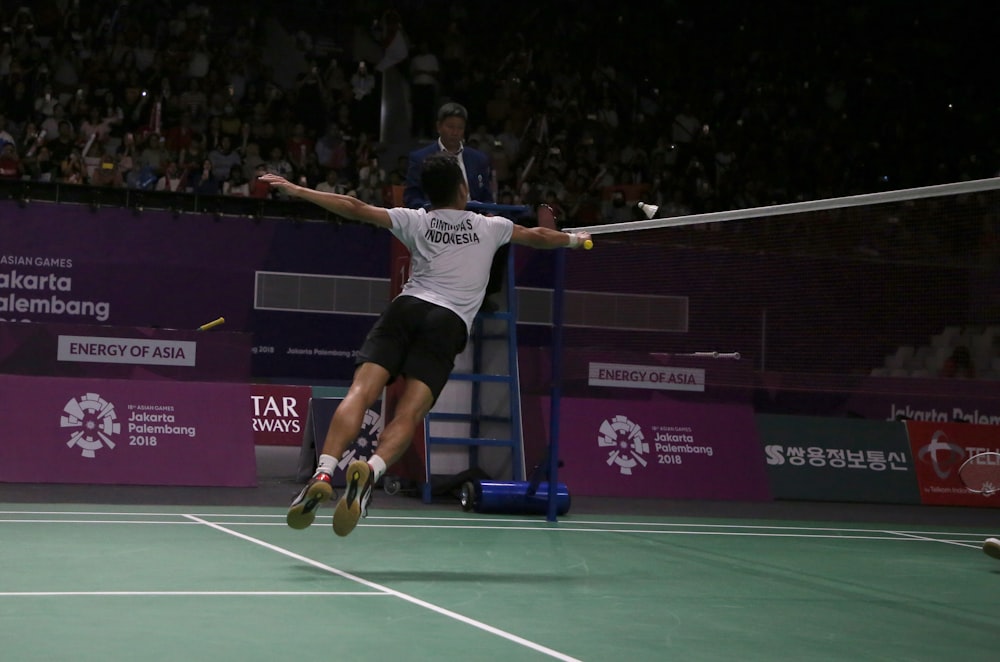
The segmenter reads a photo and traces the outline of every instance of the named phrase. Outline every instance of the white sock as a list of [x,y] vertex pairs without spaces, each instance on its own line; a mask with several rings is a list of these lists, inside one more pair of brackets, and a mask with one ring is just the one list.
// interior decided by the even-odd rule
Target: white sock
[[336,458],[330,455],[321,454],[318,461],[317,471],[322,471],[328,474],[332,475],[337,462]]
[[373,455],[368,461],[368,463],[374,471],[373,483],[378,481],[386,472],[387,466],[384,460],[377,455]]

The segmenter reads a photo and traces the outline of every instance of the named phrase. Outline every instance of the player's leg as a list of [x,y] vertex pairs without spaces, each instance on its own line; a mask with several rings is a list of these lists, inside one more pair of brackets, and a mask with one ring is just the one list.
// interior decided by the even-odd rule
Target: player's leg
[[337,535],[346,536],[355,528],[359,520],[367,515],[367,509],[375,484],[388,467],[400,459],[409,446],[417,429],[433,405],[434,397],[430,388],[419,379],[408,377],[392,418],[380,436],[375,456],[368,460],[360,459],[351,462],[345,473],[347,482],[344,495],[338,503],[333,516],[333,529]]
[[348,485],[334,515],[334,530],[339,535],[346,535],[354,529],[359,519],[365,516],[374,484],[381,478],[387,468],[400,459],[410,444],[416,430],[432,407],[447,382],[457,355],[465,346],[467,335],[465,322],[451,310],[428,302],[416,300],[406,303],[407,347],[399,372],[407,378],[392,419],[380,436],[375,455],[367,461],[359,460],[351,463],[347,469]]
[[286,522],[290,527],[298,529],[306,528],[314,521],[316,512],[321,504],[334,496],[332,484],[332,474],[336,464],[350,445],[357,439],[366,410],[378,399],[390,377],[390,373],[381,365],[365,362],[356,369],[351,387],[335,411],[328,428],[317,470],[293,501],[286,516]]

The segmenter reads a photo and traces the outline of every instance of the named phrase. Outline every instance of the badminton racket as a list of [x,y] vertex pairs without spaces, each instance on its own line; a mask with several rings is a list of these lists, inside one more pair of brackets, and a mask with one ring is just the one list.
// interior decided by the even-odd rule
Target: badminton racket
[[989,497],[1000,491],[1000,452],[983,452],[971,456],[965,460],[959,469],[958,474],[964,485],[969,491]]
[[212,321],[202,325],[197,328],[197,331],[206,331],[212,328],[219,326],[225,322],[225,317],[220,317]]

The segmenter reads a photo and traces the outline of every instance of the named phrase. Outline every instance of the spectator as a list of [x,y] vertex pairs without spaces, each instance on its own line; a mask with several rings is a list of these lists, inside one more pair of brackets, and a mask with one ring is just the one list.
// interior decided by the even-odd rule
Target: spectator
[[0,112],[0,148],[7,144],[11,144],[16,146],[16,141],[13,135],[8,130],[6,115],[2,112]]
[[357,69],[350,79],[352,94],[350,106],[351,112],[351,122],[356,128],[374,133],[378,129],[379,117],[378,110],[379,106],[378,97],[375,92],[376,81],[374,76],[368,69],[366,63],[362,60],[358,65]]
[[28,174],[33,181],[44,182],[51,182],[57,179],[58,172],[57,168],[58,164],[52,159],[50,149],[46,145],[40,144],[35,151],[27,153],[23,164]]
[[243,132],[243,120],[237,115],[235,105],[231,102],[225,104],[222,115],[219,118],[219,129],[222,135],[228,136],[234,141],[239,140]]
[[948,378],[966,378],[971,379],[976,377],[976,373],[968,347],[964,345],[958,345],[953,350],[950,356],[945,360],[940,371],[940,376]]
[[219,146],[209,152],[208,157],[213,166],[213,173],[216,179],[221,182],[229,178],[234,166],[242,166],[242,157],[237,151],[233,149],[230,136],[226,135],[221,135]]
[[190,146],[195,132],[192,123],[192,116],[190,112],[185,110],[181,113],[178,124],[173,125],[166,129],[165,134],[165,147],[170,154],[177,155]]
[[242,165],[235,164],[231,167],[229,175],[223,184],[222,194],[229,196],[244,197],[249,197],[250,193],[250,186],[243,174]]
[[320,167],[327,169],[333,169],[341,172],[345,171],[348,165],[348,154],[346,145],[339,127],[336,123],[329,123],[326,134],[316,142],[315,150]]
[[291,164],[297,171],[302,172],[306,169],[307,155],[315,152],[315,142],[307,135],[305,123],[299,122],[295,123],[289,136],[286,142],[285,151]]
[[193,121],[201,121],[205,114],[208,103],[208,99],[202,88],[202,83],[201,79],[192,77],[188,79],[188,89],[183,92],[180,96],[180,106],[189,114]]
[[118,102],[114,93],[109,91],[104,94],[103,102],[100,106],[103,123],[109,126],[111,131],[111,135],[117,137],[122,137],[124,134],[122,128],[124,121],[124,112],[121,106]]
[[186,192],[187,188],[187,173],[181,170],[178,165],[177,161],[171,159],[165,163],[163,175],[156,182],[155,191],[178,192]]
[[77,146],[76,136],[74,131],[70,122],[66,120],[61,120],[58,126],[58,133],[53,140],[47,142],[53,161],[60,163],[67,159],[71,153]]
[[0,149],[0,179],[9,180],[15,180],[20,179],[25,172],[15,146],[13,142],[5,142]]
[[316,190],[326,193],[346,194],[346,187],[341,184],[339,180],[339,176],[336,170],[327,170],[325,179],[316,185]]
[[416,51],[410,60],[409,68],[412,100],[412,119],[411,132],[414,137],[423,138],[430,136],[434,127],[441,68],[437,56],[432,52],[426,39],[422,39],[418,44]]
[[384,207],[383,190],[387,183],[386,173],[379,165],[379,158],[372,156],[358,171],[358,178],[357,197],[365,203]]
[[195,169],[189,173],[188,185],[192,192],[198,195],[218,195],[221,191],[221,186],[220,181],[214,176],[212,162],[207,158],[203,160],[200,169]]
[[151,133],[146,137],[144,146],[139,155],[139,167],[147,171],[146,176],[152,178],[152,184],[162,175],[165,164],[170,158],[169,152],[165,149],[163,138],[157,133]]
[[108,153],[104,153],[101,158],[90,179],[90,183],[95,186],[120,188],[124,186],[124,179],[113,154]]
[[88,112],[88,117],[80,124],[78,141],[85,142],[94,136],[94,144],[99,147],[103,147],[110,136],[111,128],[106,119],[101,117],[100,109],[96,107],[91,107]]
[[244,175],[248,181],[252,181],[255,176],[258,166],[264,165],[265,161],[261,156],[258,144],[255,142],[250,142],[246,144],[244,152],[243,165]]
[[[314,134],[320,132],[324,125],[326,112],[331,106],[331,98],[316,63],[312,61],[308,63],[306,72],[299,77],[294,86],[295,100],[293,107],[295,117],[299,120]],[[290,158],[294,160],[294,156],[289,152]]]
[[82,185],[87,183],[86,168],[84,164],[83,159],[78,149],[73,148],[69,154],[63,158],[60,164],[59,176],[61,181],[68,184]]
[[45,117],[51,117],[54,113],[54,108],[58,103],[58,97],[54,94],[52,84],[46,83],[43,87],[42,94],[37,97],[34,102],[34,112]]
[[75,137],[75,129],[73,129],[73,122],[66,116],[63,105],[58,103],[54,105],[52,114],[47,116],[37,115],[42,119],[40,128],[45,131],[47,135],[56,136],[59,134],[59,126],[63,121],[68,122]]
[[282,150],[280,147],[274,147],[271,152],[265,165],[266,173],[275,174],[285,178],[291,177],[295,172],[290,162],[286,159]]
[[272,190],[269,183],[261,179],[267,173],[266,166],[263,162],[256,166],[254,176],[250,181],[250,197],[260,199],[267,199],[272,197]]

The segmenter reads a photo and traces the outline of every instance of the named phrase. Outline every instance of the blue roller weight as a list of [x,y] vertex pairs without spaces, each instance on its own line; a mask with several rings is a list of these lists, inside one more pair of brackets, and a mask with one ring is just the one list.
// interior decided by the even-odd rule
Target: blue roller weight
[[[546,514],[548,510],[548,482],[541,482],[533,493],[528,494],[532,483],[525,481],[475,481],[474,486],[475,495],[471,504],[473,510],[482,513],[527,514]],[[565,515],[570,509],[570,495],[566,485],[558,483],[555,496],[558,515]]]

